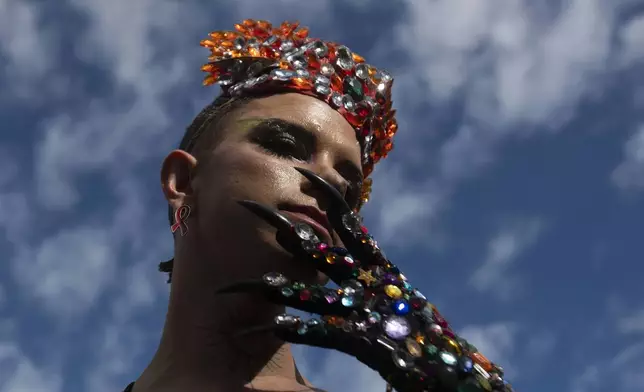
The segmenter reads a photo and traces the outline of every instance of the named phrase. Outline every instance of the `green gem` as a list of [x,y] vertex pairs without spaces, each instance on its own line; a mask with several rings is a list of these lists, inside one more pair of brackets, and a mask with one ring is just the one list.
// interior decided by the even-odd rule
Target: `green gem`
[[346,77],[343,83],[344,89],[354,100],[359,101],[363,100],[364,93],[362,85],[360,81],[355,78],[351,77]]
[[293,295],[294,294],[293,290],[287,287],[285,287],[281,289],[282,296],[283,295],[289,297]]
[[293,289],[297,290],[301,290],[301,289],[305,288],[305,286],[304,284],[300,282],[297,282],[293,284]]
[[429,344],[425,346],[425,352],[431,356],[432,356],[436,355],[438,352],[438,348],[435,346],[431,344]]

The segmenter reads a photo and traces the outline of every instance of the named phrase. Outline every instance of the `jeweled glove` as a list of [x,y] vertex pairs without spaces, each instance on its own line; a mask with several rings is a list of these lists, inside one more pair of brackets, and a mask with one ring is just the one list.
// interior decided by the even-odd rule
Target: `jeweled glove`
[[240,204],[278,228],[277,242],[296,257],[312,263],[338,285],[339,289],[290,281],[287,277],[277,272],[266,273],[262,280],[236,283],[220,292],[246,292],[259,290],[273,302],[321,316],[306,321],[296,316],[285,314],[277,316],[272,325],[258,328],[271,329],[282,339],[289,342],[339,350],[354,357],[377,372],[398,392],[437,392],[514,391],[503,378],[503,370],[488,360],[464,339],[456,335],[438,311],[418,290],[414,289],[396,266],[387,259],[356,213],[352,211],[338,191],[323,179],[306,169],[295,168],[327,195],[330,202],[326,212],[331,224],[347,248],[332,247],[320,241],[312,228],[304,223],[294,223],[273,209],[251,201],[241,201]]

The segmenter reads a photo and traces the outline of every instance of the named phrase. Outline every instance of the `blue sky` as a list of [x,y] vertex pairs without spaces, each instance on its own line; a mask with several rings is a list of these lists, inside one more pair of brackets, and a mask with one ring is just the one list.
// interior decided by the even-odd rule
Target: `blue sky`
[[[242,19],[297,20],[311,27],[312,35],[343,43],[395,76],[394,97],[401,125],[394,153],[376,169],[373,200],[364,210],[367,222],[389,255],[462,333],[492,359],[503,365],[520,392],[621,392],[644,391],[644,291],[642,287],[644,240],[644,1],[638,0],[489,0],[306,1],[284,0],[195,1],[143,0],[84,0],[52,1],[0,0],[0,209],[0,252],[0,392],[119,391],[139,374],[153,354],[163,321],[169,287],[155,265],[171,255],[172,243],[157,174],[163,154],[176,145],[192,117],[218,92],[201,86],[200,67],[207,55],[197,44],[210,30],[227,29]],[[306,376],[328,391],[384,391],[383,382],[353,359],[336,353],[297,347],[296,355]]]

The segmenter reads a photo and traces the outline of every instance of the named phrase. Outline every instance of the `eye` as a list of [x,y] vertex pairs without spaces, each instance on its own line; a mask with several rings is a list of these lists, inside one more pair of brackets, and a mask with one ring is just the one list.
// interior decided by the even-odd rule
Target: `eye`
[[268,134],[260,141],[260,145],[267,151],[272,154],[281,157],[294,159],[302,161],[309,161],[311,158],[311,153],[305,144],[300,141],[293,135],[285,131],[277,130],[279,131],[272,132]]

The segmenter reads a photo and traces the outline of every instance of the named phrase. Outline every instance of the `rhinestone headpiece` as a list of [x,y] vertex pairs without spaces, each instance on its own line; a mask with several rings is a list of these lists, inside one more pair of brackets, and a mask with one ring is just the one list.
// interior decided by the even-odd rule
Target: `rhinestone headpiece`
[[393,147],[392,139],[398,127],[392,107],[391,90],[393,79],[388,73],[365,63],[362,57],[339,44],[309,37],[308,28],[299,26],[299,22],[285,22],[275,28],[268,22],[248,19],[235,26],[235,31],[217,31],[209,33],[209,38],[201,41],[201,45],[211,50],[208,63],[201,68],[208,73],[204,80],[204,85],[219,84],[223,95],[233,98],[244,94],[273,89],[290,90],[319,98],[338,111],[354,128],[361,147],[364,178],[360,207],[368,200],[372,182],[368,177],[373,170],[374,164],[387,155]]

